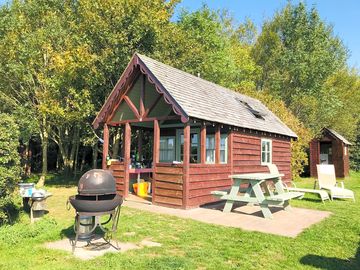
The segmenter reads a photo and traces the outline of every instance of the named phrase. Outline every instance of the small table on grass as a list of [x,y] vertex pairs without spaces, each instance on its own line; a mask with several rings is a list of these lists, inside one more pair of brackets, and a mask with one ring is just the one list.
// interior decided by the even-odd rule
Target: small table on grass
[[[304,196],[304,193],[298,192],[285,192],[281,180],[282,174],[260,173],[251,173],[249,174],[243,174],[231,175],[228,177],[233,178],[233,184],[229,192],[225,191],[213,191],[212,194],[226,201],[223,212],[231,212],[234,202],[241,202],[259,204],[262,212],[265,218],[272,218],[272,214],[269,208],[269,205],[282,205],[286,211],[291,209],[289,202],[290,199]],[[244,195],[239,195],[240,186],[244,183],[248,185]],[[271,191],[265,181],[273,181],[275,188],[275,192]],[[264,194],[261,187],[263,187],[266,194]]]

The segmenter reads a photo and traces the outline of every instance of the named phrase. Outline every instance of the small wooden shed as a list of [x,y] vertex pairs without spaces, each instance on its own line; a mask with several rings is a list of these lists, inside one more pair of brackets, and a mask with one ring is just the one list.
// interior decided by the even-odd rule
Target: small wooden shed
[[[182,208],[196,207],[216,200],[211,191],[229,188],[233,182],[228,175],[239,173],[268,172],[267,163],[276,163],[281,173],[285,174],[284,181],[291,180],[291,139],[296,139],[296,134],[292,131],[259,101],[215,84],[139,54],[134,55],[92,124],[95,128],[104,127],[103,168],[111,170],[116,179],[118,192],[126,198],[132,190],[132,184],[137,177],[151,181],[152,190],[151,199],[153,204]],[[119,154],[109,150],[109,140],[113,141],[112,130],[120,127],[123,133]],[[111,157],[110,163],[105,161]]]
[[310,143],[310,175],[313,177],[317,177],[317,173],[316,164],[334,164],[336,176],[341,178],[345,177],[349,175],[349,147],[351,143],[341,135],[334,130],[328,128],[324,128],[321,133],[320,137],[314,138]]

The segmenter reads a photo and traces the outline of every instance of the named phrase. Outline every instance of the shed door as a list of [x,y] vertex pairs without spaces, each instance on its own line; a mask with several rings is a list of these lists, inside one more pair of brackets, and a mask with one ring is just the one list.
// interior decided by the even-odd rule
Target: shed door
[[332,164],[332,143],[330,142],[320,142],[320,164]]

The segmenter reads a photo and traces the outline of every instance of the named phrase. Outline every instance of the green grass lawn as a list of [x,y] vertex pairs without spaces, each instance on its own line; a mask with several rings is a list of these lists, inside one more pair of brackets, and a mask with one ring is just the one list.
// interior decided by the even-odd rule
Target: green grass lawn
[[[360,173],[352,173],[351,178],[345,180],[345,186],[353,190],[356,194],[357,203],[347,200],[327,201],[324,205],[316,196],[306,195],[305,199],[292,201],[292,206],[331,211],[333,214],[326,220],[306,230],[295,239],[267,234],[222,227],[174,217],[149,213],[123,207],[117,237],[121,241],[138,243],[145,238],[162,244],[162,247],[149,247],[117,254],[110,253],[89,261],[82,261],[75,258],[69,253],[44,248],[43,243],[60,239],[69,234],[72,230],[74,212],[66,210],[65,204],[68,196],[77,192],[75,187],[56,185],[57,181],[50,180],[47,189],[55,195],[49,199],[48,206],[50,212],[46,217],[34,224],[30,224],[28,216],[24,214],[20,215],[19,222],[12,226],[0,227],[0,269],[187,269],[328,269],[332,270],[345,269],[360,269]],[[296,184],[305,187],[312,187],[313,179],[304,179]],[[124,235],[125,232],[135,232],[135,235]]]

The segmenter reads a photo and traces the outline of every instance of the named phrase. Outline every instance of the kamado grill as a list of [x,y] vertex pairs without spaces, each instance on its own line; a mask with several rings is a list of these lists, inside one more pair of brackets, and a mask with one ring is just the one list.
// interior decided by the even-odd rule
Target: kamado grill
[[[104,240],[110,244],[109,240],[111,239],[112,233],[116,231],[120,213],[120,208],[123,201],[122,197],[116,193],[116,183],[114,178],[111,173],[105,170],[95,169],[87,172],[81,177],[78,183],[78,195],[70,196],[69,201],[76,211],[74,231],[75,230],[76,235],[73,245],[73,252],[79,238],[89,238],[88,243],[90,243],[92,233],[93,233],[98,226],[105,233]],[[101,216],[109,215],[108,221],[101,222]],[[111,230],[103,226],[111,222]],[[91,220],[91,222],[82,223],[83,219]]]

